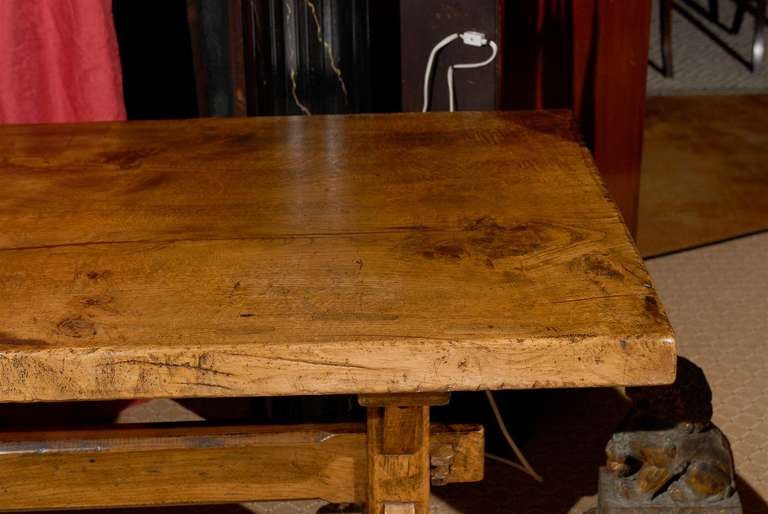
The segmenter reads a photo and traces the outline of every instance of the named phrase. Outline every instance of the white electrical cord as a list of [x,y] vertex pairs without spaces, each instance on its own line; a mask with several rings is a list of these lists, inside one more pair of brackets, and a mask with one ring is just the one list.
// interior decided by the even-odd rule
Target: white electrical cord
[[543,482],[543,478],[536,472],[527,460],[509,433],[496,402],[491,391],[486,390],[485,393],[495,417],[498,425],[506,441],[520,462],[520,464],[510,460],[491,454],[486,453],[486,457],[509,465],[517,469],[522,471],[530,476],[535,480],[539,482]]
[[450,44],[460,38],[465,45],[477,47],[490,46],[492,51],[490,56],[481,62],[462,63],[449,66],[447,73],[447,78],[449,94],[449,111],[454,113],[455,107],[454,78],[453,80],[454,69],[464,69],[479,68],[487,65],[494,61],[498,53],[498,47],[494,41],[489,41],[483,33],[472,31],[467,31],[462,33],[455,33],[445,37],[435,45],[430,53],[426,66],[423,85],[423,99],[422,112],[427,112],[429,108],[430,86],[430,81],[435,59],[439,51]]
[[429,107],[430,78],[435,57],[440,50],[460,37],[458,33],[454,33],[444,38],[434,46],[429,56],[425,72],[423,87],[423,103],[422,112],[427,112]]
[[498,52],[498,48],[495,42],[489,40],[488,45],[491,47],[492,51],[491,55],[483,61],[471,63],[462,63],[449,66],[447,74],[449,105],[449,111],[454,113],[455,109],[454,78],[453,80],[454,69],[464,69],[479,68],[487,65],[494,61]]

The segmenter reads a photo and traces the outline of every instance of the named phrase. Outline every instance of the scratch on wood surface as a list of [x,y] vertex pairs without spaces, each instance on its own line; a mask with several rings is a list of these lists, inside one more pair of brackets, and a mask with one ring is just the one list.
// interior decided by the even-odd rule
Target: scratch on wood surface
[[642,276],[638,272],[634,271],[628,267],[625,263],[620,263],[621,267],[628,273],[639,280],[645,288],[652,288],[652,284],[650,283],[648,275]]
[[26,338],[20,338],[5,332],[0,332],[0,347],[4,346],[24,348],[28,349],[37,348],[45,348],[51,346],[46,341],[38,339]]
[[[299,239],[308,239],[326,237],[350,237],[372,235],[383,235],[405,233],[416,230],[421,231],[426,230],[416,227],[409,227],[392,227],[375,230],[324,232],[258,234],[250,236],[234,237],[200,237],[178,238],[148,239],[106,240],[94,241],[85,241],[28,246],[24,246],[0,248],[0,252],[26,251],[43,250],[76,247],[86,247],[102,245],[141,244],[167,245],[181,243],[214,242],[276,240]],[[112,275],[110,271],[97,272],[93,271],[86,274],[88,278],[95,281],[109,278]],[[447,228],[432,228],[430,232],[461,232],[461,229]]]
[[234,376],[234,374],[207,367],[186,363],[158,362],[149,360],[133,359],[128,359],[100,364],[103,367],[111,367],[121,365],[132,365],[145,366],[143,365],[166,368],[179,368],[225,376]]
[[549,303],[557,304],[595,300],[608,299],[627,297],[637,297],[641,295],[635,294],[618,294],[616,295],[603,295],[586,297],[561,300],[553,301]]
[[200,387],[215,388],[227,390],[233,390],[233,388],[224,385],[204,382],[175,382],[172,384],[176,385],[189,386]]
[[281,357],[277,356],[267,356],[256,354],[248,353],[226,352],[227,355],[244,357],[262,360],[272,361],[287,362],[303,364],[307,364],[315,366],[324,366],[338,368],[349,368],[371,370],[376,370],[381,369],[366,366],[348,363],[331,361],[322,361],[306,359]]

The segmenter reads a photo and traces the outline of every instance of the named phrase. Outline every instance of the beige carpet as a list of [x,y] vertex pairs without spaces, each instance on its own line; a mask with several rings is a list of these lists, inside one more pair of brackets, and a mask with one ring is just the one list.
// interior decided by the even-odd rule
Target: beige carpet
[[[714,394],[715,420],[731,439],[736,459],[740,493],[744,501],[746,514],[768,514],[768,353],[768,233],[651,260],[648,264],[678,334],[681,353],[703,367],[709,378]],[[506,412],[512,425],[516,422],[514,405],[526,405],[517,422],[531,425],[533,435],[525,444],[524,451],[546,481],[539,485],[515,470],[494,462],[487,462],[485,482],[475,484],[456,484],[434,489],[432,512],[442,514],[544,514],[579,513],[594,505],[596,470],[603,458],[602,447],[627,407],[620,396],[611,389],[523,392],[507,393],[507,403],[514,407]],[[148,514],[248,514],[314,514],[323,502],[260,503],[243,506],[182,507],[167,509],[132,509],[124,512]],[[133,407],[124,413],[124,421],[145,421],[196,418],[193,413],[170,401],[156,401]]]

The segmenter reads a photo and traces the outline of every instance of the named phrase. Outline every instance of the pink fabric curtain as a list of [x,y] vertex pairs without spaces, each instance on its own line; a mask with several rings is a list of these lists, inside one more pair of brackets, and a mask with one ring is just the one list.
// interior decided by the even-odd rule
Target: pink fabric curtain
[[0,123],[37,123],[116,120],[125,119],[119,53],[112,18],[112,0],[0,0]]

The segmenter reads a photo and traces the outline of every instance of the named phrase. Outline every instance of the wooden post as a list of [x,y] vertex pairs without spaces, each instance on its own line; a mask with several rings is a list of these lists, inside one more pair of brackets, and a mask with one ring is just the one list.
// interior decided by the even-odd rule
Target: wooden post
[[373,395],[360,397],[360,404],[367,407],[368,463],[368,482],[366,514],[429,514],[430,475],[429,460],[429,406],[448,402],[448,394],[406,394],[402,395]]

